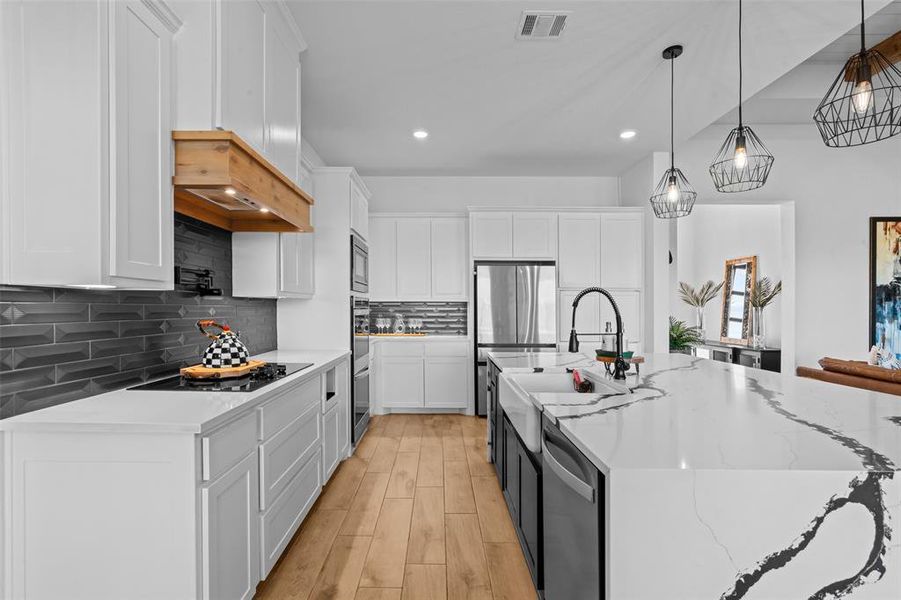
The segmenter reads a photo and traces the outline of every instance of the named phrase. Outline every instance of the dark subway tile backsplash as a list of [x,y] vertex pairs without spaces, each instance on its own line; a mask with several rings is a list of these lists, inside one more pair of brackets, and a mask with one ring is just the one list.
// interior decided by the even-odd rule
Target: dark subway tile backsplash
[[372,302],[370,306],[370,331],[375,334],[380,332],[377,326],[377,318],[391,318],[391,333],[398,315],[403,315],[409,333],[409,318],[422,319],[421,333],[436,335],[467,335],[467,302]]
[[69,288],[44,288],[0,285],[0,419],[137,384],[149,379],[175,373],[179,368],[199,362],[201,353],[209,342],[196,328],[196,320],[203,318],[213,318],[225,322],[238,332],[253,355],[276,349],[276,304],[275,300],[231,298],[231,233],[186,217],[175,215],[175,261],[178,266],[213,270],[214,285],[223,289],[222,297],[202,297],[189,289],[161,291],[88,290]]

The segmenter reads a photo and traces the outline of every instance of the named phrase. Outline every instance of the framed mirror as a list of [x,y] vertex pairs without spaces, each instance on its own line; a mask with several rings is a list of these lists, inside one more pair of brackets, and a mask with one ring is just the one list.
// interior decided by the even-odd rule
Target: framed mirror
[[751,334],[751,313],[750,296],[757,279],[757,256],[748,256],[729,260],[725,262],[721,325],[721,341],[725,343],[744,345],[749,345]]

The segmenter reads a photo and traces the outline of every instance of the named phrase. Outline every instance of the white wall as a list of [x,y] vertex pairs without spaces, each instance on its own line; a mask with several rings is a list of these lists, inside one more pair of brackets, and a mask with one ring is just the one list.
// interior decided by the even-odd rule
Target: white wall
[[[754,127],[776,158],[769,182],[761,189],[737,195],[718,194],[713,188],[707,169],[709,161],[725,137],[729,127],[711,127],[677,149],[677,161],[699,193],[699,203],[721,203],[725,201],[770,204],[794,203],[794,216],[783,220],[783,229],[794,223],[794,257],[795,289],[794,298],[789,298],[790,289],[781,301],[784,310],[787,302],[795,304],[796,364],[810,366],[823,356],[863,358],[869,347],[868,219],[872,216],[901,216],[901,136],[855,149],[831,149],[824,146],[812,122],[808,125],[775,125]],[[791,326],[789,313],[783,311],[783,333]]]
[[[781,235],[782,209],[781,205],[697,205],[689,218],[679,220],[677,230],[676,282],[684,281],[696,287],[708,280],[723,281],[725,260],[754,255],[758,256],[758,277],[766,276],[775,282],[783,278],[782,262],[783,258]],[[765,310],[767,344],[777,347],[781,344],[781,297]],[[720,295],[707,305],[705,312],[706,332],[708,339],[718,339],[722,310],[722,296]],[[696,322],[695,309],[682,302],[677,295],[677,286],[672,287],[671,314],[691,324]]]
[[465,212],[468,206],[515,207],[571,207],[616,206],[619,202],[619,179],[615,177],[379,177],[363,177],[372,194],[369,212]]

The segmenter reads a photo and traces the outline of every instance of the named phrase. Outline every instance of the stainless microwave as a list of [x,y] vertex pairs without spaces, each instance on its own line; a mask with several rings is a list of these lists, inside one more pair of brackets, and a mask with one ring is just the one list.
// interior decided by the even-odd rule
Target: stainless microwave
[[368,282],[369,273],[368,264],[368,248],[364,240],[356,234],[351,234],[351,291],[359,293],[368,293],[369,289]]

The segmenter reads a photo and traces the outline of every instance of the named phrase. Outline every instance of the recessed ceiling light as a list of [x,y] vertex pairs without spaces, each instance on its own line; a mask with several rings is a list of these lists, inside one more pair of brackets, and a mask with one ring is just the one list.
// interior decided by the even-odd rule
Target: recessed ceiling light
[[413,136],[417,139],[421,140],[426,139],[429,135],[428,131],[427,131],[423,129],[418,129],[413,132]]
[[268,213],[271,211],[267,208],[260,208],[259,211],[263,213]]
[[236,195],[236,190],[233,188],[229,187],[224,190],[226,194],[233,196]]
[[637,134],[638,133],[634,130],[626,129],[628,130],[623,130],[619,135],[620,138],[626,140],[634,138]]

